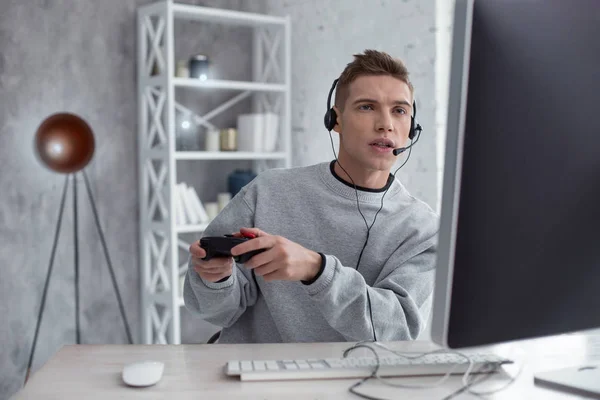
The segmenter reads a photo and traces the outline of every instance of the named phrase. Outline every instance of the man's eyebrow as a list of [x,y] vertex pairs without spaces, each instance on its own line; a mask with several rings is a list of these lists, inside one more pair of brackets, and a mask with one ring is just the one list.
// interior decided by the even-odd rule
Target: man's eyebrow
[[[366,103],[378,103],[378,101],[374,99],[366,98],[358,98],[351,104]],[[394,104],[400,105],[404,105],[412,108],[412,104],[405,100],[396,100],[395,102],[394,100]]]

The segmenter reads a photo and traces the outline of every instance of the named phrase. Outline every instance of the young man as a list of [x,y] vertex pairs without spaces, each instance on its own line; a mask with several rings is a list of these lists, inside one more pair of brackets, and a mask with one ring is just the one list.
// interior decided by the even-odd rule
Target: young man
[[[404,63],[382,52],[367,50],[348,64],[338,80],[334,109],[337,115],[335,130],[340,136],[339,159],[306,167],[267,170],[243,188],[211,223],[202,236],[219,236],[236,232],[236,236],[252,234],[256,237],[231,249],[234,256],[258,249],[266,249],[242,265],[229,258],[214,258],[204,261],[205,252],[196,241],[190,248],[191,257],[184,287],[184,299],[187,308],[205,320],[223,328],[219,343],[345,341],[375,340],[379,341],[412,340],[420,334],[428,318],[428,300],[432,294],[437,241],[438,218],[429,206],[413,197],[390,172],[397,159],[392,150],[406,145],[411,123],[413,91]],[[366,248],[367,229],[379,209],[379,214],[369,233]]]

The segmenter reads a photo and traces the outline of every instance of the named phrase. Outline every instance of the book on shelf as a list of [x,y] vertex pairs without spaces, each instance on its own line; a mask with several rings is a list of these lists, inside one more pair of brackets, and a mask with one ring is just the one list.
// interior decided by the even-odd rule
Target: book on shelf
[[193,187],[187,187],[187,197],[191,199],[192,206],[199,218],[199,223],[209,223],[210,219],[197,193]]
[[180,193],[179,192],[179,185],[175,185],[175,198],[173,199],[174,203],[174,209],[175,213],[176,225],[182,225],[186,224],[186,217],[184,208]]
[[176,185],[175,211],[176,223],[178,226],[204,224],[210,222],[209,218],[199,197],[195,189],[183,182],[181,182]]

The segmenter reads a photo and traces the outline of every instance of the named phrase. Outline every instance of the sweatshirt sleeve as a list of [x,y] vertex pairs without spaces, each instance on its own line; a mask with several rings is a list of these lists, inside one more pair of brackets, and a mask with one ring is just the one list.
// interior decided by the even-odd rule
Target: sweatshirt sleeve
[[[184,284],[183,297],[186,308],[199,317],[217,326],[228,327],[234,324],[247,308],[255,304],[258,295],[257,287],[250,270],[241,267],[234,262],[233,274],[225,280],[218,282],[209,282],[201,278],[191,265],[191,255],[188,259],[188,268]],[[253,184],[250,183],[241,190],[227,205],[209,225],[202,236],[221,236],[239,231],[240,227],[254,227],[254,211],[246,198],[248,187]]]
[[437,243],[437,233],[407,251],[402,247],[397,248],[382,270],[385,276],[380,276],[373,286],[368,285],[361,274],[353,268],[344,266],[337,257],[325,254],[325,266],[320,276],[313,283],[304,286],[310,297],[319,304],[319,308],[331,326],[339,332],[349,341],[373,340],[373,334],[369,306],[370,301],[373,323],[377,341],[390,341],[413,340],[417,338],[424,328],[429,316],[428,300],[433,291]]

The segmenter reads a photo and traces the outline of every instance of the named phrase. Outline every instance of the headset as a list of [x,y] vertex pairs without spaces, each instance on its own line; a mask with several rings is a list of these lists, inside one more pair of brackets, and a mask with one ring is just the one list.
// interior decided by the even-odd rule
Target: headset
[[[374,217],[373,221],[369,227],[364,215],[360,209],[357,187],[349,173],[343,168],[338,159],[333,143],[331,132],[337,123],[337,114],[331,105],[331,98],[340,78],[334,80],[328,95],[327,104],[327,110],[324,117],[324,124],[329,133],[333,152],[337,163],[340,167],[349,177],[354,187],[356,195],[357,207],[367,227],[367,234],[365,242],[361,250],[355,269],[357,272],[359,267],[362,256],[368,242],[370,231],[374,224],[379,213],[383,207],[383,201],[386,193],[391,185],[387,187],[381,199],[381,205]],[[413,114],[411,117],[411,124],[408,137],[412,143],[408,146],[394,149],[393,154],[397,156],[407,150],[409,150],[407,158],[396,170],[392,176],[395,178],[396,173],[408,162],[412,150],[412,146],[418,142],[422,131],[421,125],[416,122],[416,103],[413,99]],[[367,297],[371,324],[373,336],[373,342],[377,341],[373,320],[370,297],[369,293],[367,288]]]

